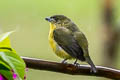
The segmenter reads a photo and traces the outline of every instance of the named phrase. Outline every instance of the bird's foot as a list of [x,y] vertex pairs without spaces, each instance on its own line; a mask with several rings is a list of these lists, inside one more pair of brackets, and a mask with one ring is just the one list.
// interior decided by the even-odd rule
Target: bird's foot
[[80,66],[80,64],[78,63],[74,63],[75,66]]
[[93,71],[90,67],[90,73],[93,73]]
[[77,62],[77,58],[76,61],[74,63],[75,66],[80,66],[79,62],[78,64]]
[[91,67],[90,69],[90,73],[97,73],[97,70],[94,71]]
[[60,63],[67,64],[67,61],[66,63],[67,59],[65,59]]

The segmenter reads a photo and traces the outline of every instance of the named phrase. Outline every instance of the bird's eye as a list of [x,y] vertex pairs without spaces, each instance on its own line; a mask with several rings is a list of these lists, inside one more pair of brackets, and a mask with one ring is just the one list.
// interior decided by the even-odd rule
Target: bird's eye
[[54,19],[57,23],[58,19],[57,17],[56,17],[51,17],[51,19]]
[[54,18],[54,19],[57,23],[58,19],[58,18]]
[[59,18],[55,17],[49,17],[54,20],[54,23],[60,24],[60,22],[61,22]]

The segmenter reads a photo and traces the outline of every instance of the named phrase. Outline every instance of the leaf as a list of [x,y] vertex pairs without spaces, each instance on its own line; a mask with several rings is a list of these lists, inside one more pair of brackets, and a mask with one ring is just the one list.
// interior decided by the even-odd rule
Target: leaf
[[11,70],[12,68],[15,73],[16,74],[17,74],[19,80],[23,80],[24,79],[25,71],[25,67],[26,69],[24,61],[20,58],[21,57],[17,55],[15,50],[11,48],[10,42],[9,35],[15,31],[10,31],[12,32],[7,32],[0,35],[0,53],[1,65],[2,63],[5,67],[9,68],[10,66]]
[[23,80],[24,79],[25,71],[26,66],[25,65],[24,61],[15,53],[10,51],[5,51],[7,52],[0,52],[0,57],[12,68],[17,75],[19,80]]
[[9,31],[11,32],[7,32],[0,35],[0,47],[11,47],[10,42],[10,40],[8,36],[15,31]]
[[[11,70],[11,67],[3,60],[2,59],[0,56],[0,65],[2,65],[8,69]],[[1,66],[0,68],[1,70]]]
[[12,50],[10,42],[9,35],[15,31],[10,31],[12,32],[7,32],[0,35],[0,51],[5,51]]
[[11,70],[2,64],[0,64],[0,74],[1,74],[6,78],[9,80],[13,80],[13,73],[10,71]]

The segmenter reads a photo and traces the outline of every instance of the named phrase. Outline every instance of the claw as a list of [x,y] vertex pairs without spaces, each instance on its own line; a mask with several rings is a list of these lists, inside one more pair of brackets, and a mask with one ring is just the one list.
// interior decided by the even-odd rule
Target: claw
[[74,63],[75,66],[80,66],[79,62],[78,64],[77,62],[77,58]]
[[90,69],[90,73],[95,73],[91,68]]
[[66,63],[67,59],[65,59],[60,63],[66,64],[67,62]]

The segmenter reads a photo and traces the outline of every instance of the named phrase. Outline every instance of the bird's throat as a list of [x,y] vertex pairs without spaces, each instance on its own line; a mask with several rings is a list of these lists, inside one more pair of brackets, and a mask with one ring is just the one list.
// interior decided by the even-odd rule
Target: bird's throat
[[56,27],[54,24],[50,23],[50,30],[52,31],[57,28]]

